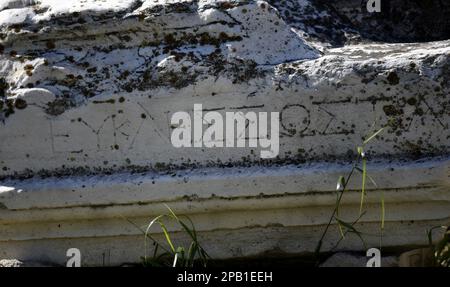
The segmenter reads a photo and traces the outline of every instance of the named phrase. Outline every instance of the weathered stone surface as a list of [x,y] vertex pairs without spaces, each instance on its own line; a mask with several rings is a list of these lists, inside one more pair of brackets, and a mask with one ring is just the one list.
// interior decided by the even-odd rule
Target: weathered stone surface
[[0,260],[0,267],[20,267],[22,266],[22,262],[18,260],[13,259],[9,260],[3,259],[4,260]]
[[[376,138],[366,150],[372,164],[370,173],[379,185],[369,187],[368,212],[362,228],[377,230],[379,194],[384,191],[388,209],[384,243],[389,246],[426,244],[425,228],[450,220],[449,149],[449,113],[450,43],[446,26],[430,35],[428,26],[414,34],[403,33],[423,23],[411,16],[419,4],[406,11],[400,29],[388,31],[397,24],[390,15],[375,16],[364,12],[351,1],[339,4],[322,1],[154,1],[81,1],[31,0],[27,1],[1,1],[0,6],[0,179],[0,257],[39,260],[42,256],[56,262],[64,262],[66,248],[81,247],[85,264],[101,265],[106,253],[111,255],[110,262],[116,264],[138,260],[142,250],[139,233],[120,218],[126,216],[144,224],[150,216],[163,212],[162,202],[168,202],[178,212],[192,216],[214,257],[252,256],[275,248],[288,252],[311,252],[335,202],[335,183],[356,153],[355,147],[373,130],[385,125],[389,128]],[[280,150],[278,158],[262,160],[258,148],[208,148],[176,149],[170,142],[171,131],[170,116],[177,111],[191,112],[195,103],[201,103],[206,111],[280,111]],[[347,206],[350,213],[359,207],[358,183],[354,182]],[[359,241],[348,239],[346,248],[360,249]],[[446,3],[436,18],[444,21],[448,12]],[[40,242],[40,252],[26,252],[35,241]],[[216,244],[224,235],[236,239]],[[424,43],[398,43],[406,40],[420,41]],[[324,245],[331,248],[333,237]],[[93,248],[100,243],[105,249]]]
[[375,41],[394,43],[426,42],[449,39],[450,35],[449,21],[450,11],[450,3],[443,1],[394,0],[382,1],[382,13],[369,13],[365,12],[367,2],[358,0],[342,0],[338,1],[316,0],[284,0],[282,1],[268,1],[281,12],[280,13],[287,23],[296,29],[311,41],[317,41],[323,44],[332,46],[336,45],[341,46],[345,44]]
[[[112,2],[106,6],[82,5],[75,1],[56,6],[52,1],[43,1],[37,4],[20,8],[3,10],[3,56],[2,65],[4,86],[3,109],[4,127],[1,131],[3,175],[70,174],[74,168],[85,173],[99,172],[136,166],[146,169],[170,166],[180,167],[188,162],[185,150],[176,149],[169,144],[171,128],[167,118],[178,110],[191,110],[194,103],[203,103],[204,109],[280,111],[282,132],[280,160],[316,160],[346,158],[374,122],[379,126],[391,121],[393,128],[371,148],[372,155],[406,157],[436,156],[448,152],[448,86],[445,80],[448,75],[449,46],[447,41],[422,44],[364,44],[326,50],[324,57],[287,26],[277,11],[266,3],[190,1],[168,2]],[[197,150],[190,150],[192,165],[216,165],[221,163],[258,162],[257,153],[249,150]],[[27,145],[32,138],[33,146]]]
[[4,260],[0,260],[0,267],[57,267],[53,264],[47,264],[39,262],[23,262],[16,259],[2,259]]

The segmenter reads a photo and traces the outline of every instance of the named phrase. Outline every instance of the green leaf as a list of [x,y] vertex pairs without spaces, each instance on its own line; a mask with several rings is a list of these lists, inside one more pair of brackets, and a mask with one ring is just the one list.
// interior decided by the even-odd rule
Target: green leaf
[[[375,180],[369,175],[367,171],[366,172],[366,178],[368,178],[374,187],[378,187],[378,186]],[[357,167],[356,166],[356,170],[362,174],[363,172],[363,170],[361,168]]]
[[171,215],[183,228],[189,235],[192,239],[196,241],[197,240],[196,235],[195,229],[193,224],[191,220],[187,217],[189,221],[190,221],[193,228],[193,231],[179,218],[167,204],[164,204],[171,214]]
[[385,129],[384,127],[380,129],[373,134],[369,137],[363,142],[363,145],[366,145],[368,143],[383,131]]
[[345,189],[345,185],[346,185],[344,176],[340,176],[337,183],[336,190],[339,191],[343,191]]
[[172,252],[176,253],[176,250],[171,240],[170,236],[166,227],[162,221],[158,220],[159,225],[160,223],[161,229],[162,229],[167,242],[169,245],[172,251]]
[[363,147],[357,147],[357,151],[359,156],[364,157],[364,151]]
[[362,160],[362,166],[363,164],[362,171],[362,188],[361,192],[360,209],[359,214],[361,215],[363,211],[363,207],[365,195],[366,176],[367,172],[366,171],[366,160],[364,157]]
[[189,263],[189,265],[193,266],[195,258],[196,252],[197,254],[197,246],[196,242],[191,242],[191,244],[188,251],[187,260]]
[[356,234],[362,242],[365,248],[366,248],[366,244],[362,236],[362,233],[355,229],[355,227],[351,224],[339,219],[340,218],[335,217],[336,221],[343,225],[345,227],[346,227],[348,232]]

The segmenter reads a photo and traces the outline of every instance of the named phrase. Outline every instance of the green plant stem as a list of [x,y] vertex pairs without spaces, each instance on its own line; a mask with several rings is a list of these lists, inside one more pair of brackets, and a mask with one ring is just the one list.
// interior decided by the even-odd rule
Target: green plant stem
[[[340,243],[344,238],[345,237],[341,237],[333,247],[330,251],[334,251],[339,245]],[[353,226],[358,223],[360,219],[364,216],[365,213],[364,212],[350,225]],[[347,235],[350,232],[348,228],[343,235]]]
[[360,158],[359,154],[358,156],[355,163],[354,163],[352,168],[349,174],[344,182],[342,191],[341,192],[337,201],[337,203],[323,233],[318,243],[315,253],[316,261],[317,266],[319,262],[319,259],[320,251],[323,241],[323,240],[327,233],[329,228],[330,227],[335,216],[338,211],[340,203],[342,199],[344,193],[347,187],[347,185],[356,168]]

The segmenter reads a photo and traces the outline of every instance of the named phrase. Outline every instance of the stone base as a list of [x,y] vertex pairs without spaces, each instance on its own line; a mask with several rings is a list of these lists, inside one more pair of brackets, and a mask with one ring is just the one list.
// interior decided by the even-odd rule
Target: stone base
[[[0,210],[0,258],[16,258],[22,260],[40,260],[62,264],[66,261],[66,250],[74,247],[81,250],[83,265],[115,265],[138,262],[144,254],[144,236],[127,219],[144,228],[155,216],[168,212],[162,202],[167,203],[178,215],[188,215],[195,224],[201,243],[214,259],[222,259],[255,256],[271,250],[289,254],[312,253],[334,207],[336,196],[334,189],[338,175],[348,173],[349,166],[328,164],[324,165],[287,166],[266,168],[214,169],[179,172],[171,175],[141,174],[137,175],[125,174],[112,176],[15,181],[5,184],[15,188],[0,193],[0,202],[4,208]],[[356,228],[363,232],[368,247],[377,247],[380,243],[380,195],[384,193],[386,207],[386,223],[382,244],[386,247],[427,244],[426,230],[434,226],[449,223],[450,193],[445,175],[448,171],[448,161],[433,160],[404,164],[380,162],[368,164],[369,172],[379,187],[368,188],[365,207],[367,211]],[[359,178],[355,177],[344,199],[340,217],[350,221],[358,216],[360,197]],[[356,236],[348,235],[337,250],[364,250],[364,246]],[[329,251],[339,238],[339,231],[334,226],[325,239],[322,251]],[[179,226],[168,226],[177,242],[188,244],[186,234],[179,232]],[[151,233],[164,242],[160,229],[154,228]]]

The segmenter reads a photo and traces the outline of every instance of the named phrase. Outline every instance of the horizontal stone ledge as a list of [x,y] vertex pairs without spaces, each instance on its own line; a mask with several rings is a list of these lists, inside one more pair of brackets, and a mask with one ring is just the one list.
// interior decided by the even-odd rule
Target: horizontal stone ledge
[[[131,236],[91,237],[57,239],[0,241],[0,255],[4,258],[17,258],[21,260],[43,260],[64,265],[67,260],[66,253],[68,248],[78,247],[82,253],[82,266],[116,266],[128,262],[137,263],[145,253],[143,234]],[[210,232],[202,232],[200,236],[202,245],[213,259],[222,259],[255,256],[285,255],[313,253],[323,230],[322,226],[307,227],[272,227],[257,227],[234,230],[221,230]],[[412,226],[409,222],[397,223],[387,223],[383,243],[384,248],[390,247],[427,245],[427,239],[423,231],[432,226],[437,226],[449,221],[430,221],[416,222]],[[348,236],[337,250],[357,250],[366,251],[358,236]],[[337,228],[332,227],[323,245],[323,250],[330,250],[339,239],[340,234]],[[379,230],[379,223],[365,224],[358,229],[366,234]],[[374,235],[365,237],[368,246],[379,246],[380,237]],[[172,241],[188,244],[186,237],[180,233],[172,233]],[[157,239],[163,242],[163,235],[154,235]],[[151,248],[147,254],[152,254]]]
[[[89,218],[72,220],[66,217],[59,220],[57,214],[50,220],[35,222],[19,222],[1,225],[0,242],[13,241],[82,238],[99,238],[117,236],[132,236],[143,235],[137,226],[144,230],[157,214],[154,210],[147,208],[137,210],[128,208],[128,214],[121,216],[117,215],[113,218]],[[280,207],[276,209],[241,210],[230,210],[189,214],[189,218],[194,222],[197,232],[204,233],[222,231],[235,231],[256,228],[314,228],[322,228],[327,224],[334,206],[320,207]],[[448,212],[450,205],[450,201],[440,201],[438,202],[425,202],[387,203],[385,224],[408,224],[412,222],[419,222],[436,221],[449,222],[450,218]],[[380,225],[380,207],[379,203],[365,203],[366,212],[359,222],[361,225],[374,224]],[[343,220],[352,221],[359,215],[359,204],[342,205],[340,215]],[[168,232],[181,232],[181,227],[166,221]],[[161,234],[162,230],[156,226],[150,229],[151,234]],[[160,212],[167,214],[167,209]],[[129,211],[134,210],[134,215]],[[175,206],[175,212],[179,211]],[[89,210],[84,212],[90,214]]]
[[[162,203],[167,203],[181,214],[192,214],[222,212],[242,210],[260,210],[330,206],[335,203],[335,190],[337,178],[349,172],[350,165],[317,163],[303,166],[260,167],[216,169],[204,169],[178,172],[174,175],[160,175],[152,173],[140,174],[120,174],[73,178],[54,178],[4,182],[0,196],[0,223],[107,218],[126,216],[131,217],[146,216],[167,211]],[[368,181],[367,186],[368,194],[367,203],[378,203],[381,190],[386,193],[386,201],[391,204],[437,202],[450,202],[448,171],[449,167],[448,160],[435,159],[425,161],[396,163],[381,162],[369,163],[368,174],[378,183],[376,188]],[[346,204],[358,204],[360,200],[360,178],[357,174],[349,184],[350,191],[346,197]]]

